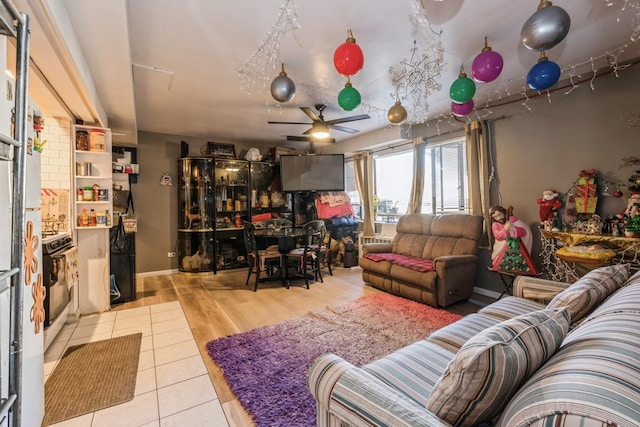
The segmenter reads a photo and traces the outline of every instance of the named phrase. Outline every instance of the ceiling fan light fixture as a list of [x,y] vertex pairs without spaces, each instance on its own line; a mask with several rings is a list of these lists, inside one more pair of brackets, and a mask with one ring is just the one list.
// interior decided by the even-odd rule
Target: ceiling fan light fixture
[[315,122],[312,126],[311,136],[318,139],[325,139],[329,137],[330,136],[329,127],[330,126],[323,122]]

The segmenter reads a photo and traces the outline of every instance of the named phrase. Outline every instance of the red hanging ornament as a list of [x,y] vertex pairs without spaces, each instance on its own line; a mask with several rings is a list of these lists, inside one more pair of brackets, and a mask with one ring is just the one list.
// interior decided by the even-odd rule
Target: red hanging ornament
[[337,47],[334,53],[334,64],[339,74],[348,77],[355,75],[363,68],[364,60],[364,56],[362,51],[356,43],[356,41],[350,29],[348,31],[348,37],[344,43]]

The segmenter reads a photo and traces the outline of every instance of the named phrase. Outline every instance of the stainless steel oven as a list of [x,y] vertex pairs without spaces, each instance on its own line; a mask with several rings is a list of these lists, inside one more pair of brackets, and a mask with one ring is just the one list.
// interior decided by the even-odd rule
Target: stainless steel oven
[[69,234],[51,236],[43,239],[43,285],[46,289],[46,293],[44,301],[45,316],[44,323],[45,328],[51,325],[60,315],[65,314],[68,306],[72,299],[72,291],[78,279],[77,256],[77,248],[73,244],[73,240]]

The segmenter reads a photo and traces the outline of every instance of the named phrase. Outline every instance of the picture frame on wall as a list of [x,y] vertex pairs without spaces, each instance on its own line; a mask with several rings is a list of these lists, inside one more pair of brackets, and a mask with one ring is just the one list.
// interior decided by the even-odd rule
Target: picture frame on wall
[[273,157],[275,162],[278,162],[281,155],[291,155],[296,154],[296,149],[294,148],[277,146],[273,148],[274,157],[273,155]]
[[236,159],[235,145],[230,143],[207,142],[207,147],[208,155],[215,157],[222,158]]

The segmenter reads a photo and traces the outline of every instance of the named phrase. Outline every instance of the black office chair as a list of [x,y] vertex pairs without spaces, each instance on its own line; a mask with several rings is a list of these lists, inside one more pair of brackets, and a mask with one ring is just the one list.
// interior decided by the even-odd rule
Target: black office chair
[[275,267],[279,270],[280,278],[284,285],[285,278],[283,270],[282,256],[278,250],[277,245],[275,248],[271,247],[264,250],[259,250],[255,238],[255,227],[251,222],[243,222],[244,239],[247,256],[247,260],[249,265],[247,278],[245,284],[247,287],[252,273],[255,274],[255,278],[254,291],[257,291],[260,279],[261,272],[266,271],[268,275],[273,276]]
[[288,267],[294,267],[301,274],[305,281],[306,288],[309,289],[309,277],[313,277],[317,281],[323,282],[322,276],[319,266],[319,250],[325,237],[326,229],[322,220],[311,220],[303,226],[306,232],[305,236],[303,237],[299,247],[291,250],[285,255],[287,271],[286,285],[289,287],[290,278],[288,276]]

